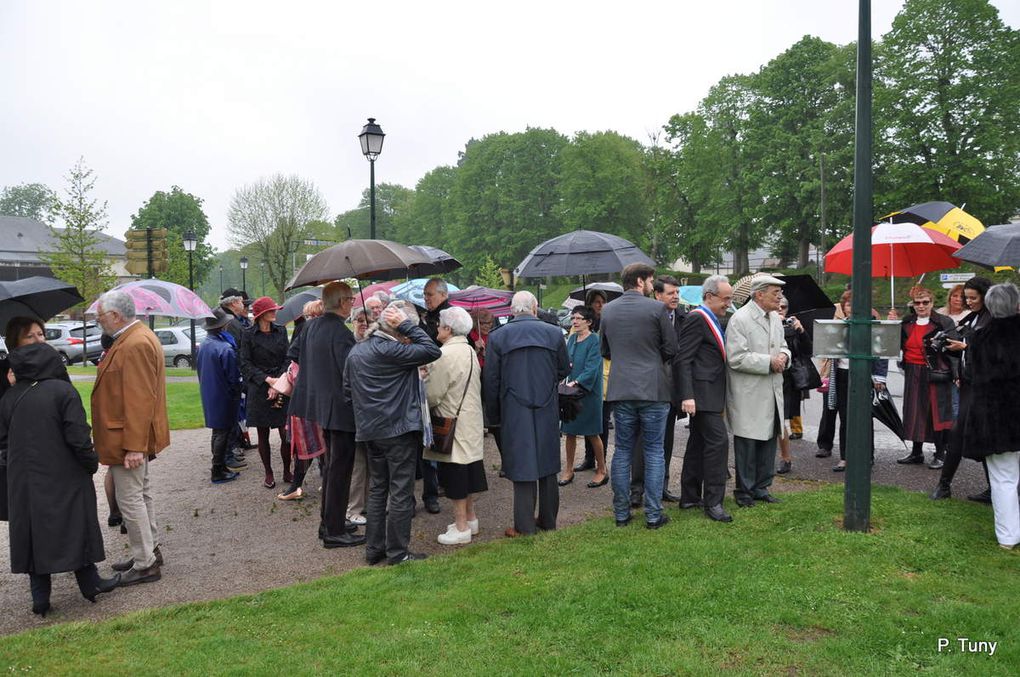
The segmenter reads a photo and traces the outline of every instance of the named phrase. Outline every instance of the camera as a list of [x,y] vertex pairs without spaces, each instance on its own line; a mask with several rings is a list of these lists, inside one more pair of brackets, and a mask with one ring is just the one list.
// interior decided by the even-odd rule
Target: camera
[[783,320],[783,325],[787,327],[792,327],[794,322],[794,318],[793,317],[789,317]]
[[926,338],[932,352],[941,353],[946,351],[949,340],[960,341],[965,340],[964,333],[955,328],[950,330],[941,330],[932,335],[930,338]]

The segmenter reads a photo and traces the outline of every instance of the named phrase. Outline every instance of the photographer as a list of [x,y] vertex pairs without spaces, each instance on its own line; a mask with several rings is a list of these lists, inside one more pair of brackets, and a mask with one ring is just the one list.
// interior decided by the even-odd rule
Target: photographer
[[896,461],[900,464],[920,464],[924,462],[923,446],[926,442],[935,444],[935,454],[928,468],[938,469],[943,467],[949,431],[953,425],[952,384],[956,377],[956,365],[941,348],[949,342],[948,333],[955,331],[952,319],[933,311],[934,295],[929,289],[915,285],[909,293],[915,313],[902,320],[901,331],[902,370],[904,374],[903,415],[905,438],[914,442],[910,454]]
[[[791,422],[801,417],[801,401],[808,398],[811,388],[797,388],[795,384],[794,371],[797,365],[803,364],[814,377],[818,374],[810,360],[813,350],[812,342],[800,321],[795,317],[787,317],[789,302],[784,298],[780,304],[779,315],[783,322],[784,338],[791,353],[791,369],[783,371],[784,419]],[[792,468],[792,457],[790,451],[790,439],[799,439],[800,435],[794,437],[791,433],[791,429],[784,424],[779,436],[780,462],[776,474],[788,474]],[[820,376],[812,386],[820,385]]]

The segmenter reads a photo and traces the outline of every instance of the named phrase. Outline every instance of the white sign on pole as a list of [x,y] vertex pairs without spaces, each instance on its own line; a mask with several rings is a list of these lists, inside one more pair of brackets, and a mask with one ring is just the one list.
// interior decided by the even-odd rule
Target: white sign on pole
[[940,282],[945,283],[962,283],[967,281],[974,277],[976,273],[970,272],[968,273],[944,273],[940,274]]

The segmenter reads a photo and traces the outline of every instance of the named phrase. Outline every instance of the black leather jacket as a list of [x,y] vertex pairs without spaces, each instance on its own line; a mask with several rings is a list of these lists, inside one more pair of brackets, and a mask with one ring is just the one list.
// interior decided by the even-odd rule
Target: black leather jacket
[[366,340],[354,346],[347,357],[343,381],[345,401],[353,404],[357,442],[392,438],[409,432],[422,430],[422,403],[418,368],[441,357],[441,351],[424,330],[406,320],[398,328],[398,332],[410,339],[411,344],[404,344],[378,331]]

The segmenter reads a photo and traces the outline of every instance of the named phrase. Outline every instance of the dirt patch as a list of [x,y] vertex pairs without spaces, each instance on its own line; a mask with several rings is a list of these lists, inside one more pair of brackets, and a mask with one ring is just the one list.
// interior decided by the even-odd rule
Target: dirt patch
[[826,638],[835,635],[835,632],[826,628],[815,626],[805,628],[780,625],[775,628],[776,633],[785,637],[791,641],[799,644],[815,642]]

